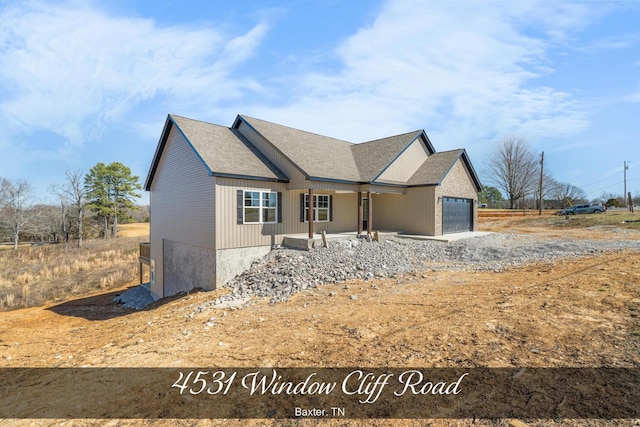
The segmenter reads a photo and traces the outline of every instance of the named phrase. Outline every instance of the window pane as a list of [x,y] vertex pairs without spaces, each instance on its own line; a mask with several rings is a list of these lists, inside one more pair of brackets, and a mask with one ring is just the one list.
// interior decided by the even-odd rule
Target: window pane
[[277,193],[273,192],[268,192],[270,193],[262,193],[263,195],[263,202],[262,206],[269,207],[276,207],[277,205]]
[[263,222],[276,222],[276,210],[272,208],[264,208],[263,211]]
[[245,192],[244,197],[244,206],[259,206],[260,194],[259,192]]
[[259,208],[245,208],[245,222],[249,223],[252,222],[259,222]]
[[328,209],[324,208],[321,208],[317,210],[317,213],[318,221],[328,221]]

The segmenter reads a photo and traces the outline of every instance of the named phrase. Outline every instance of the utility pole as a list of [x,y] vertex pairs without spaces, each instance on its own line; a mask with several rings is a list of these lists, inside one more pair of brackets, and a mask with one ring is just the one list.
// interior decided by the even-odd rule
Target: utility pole
[[543,178],[544,156],[544,150],[541,154],[540,167],[540,171],[539,192],[539,215],[542,215],[543,195]]
[[624,198],[623,196],[624,202],[624,206],[627,207],[628,207],[627,200],[627,174],[628,166],[626,160],[624,163]]

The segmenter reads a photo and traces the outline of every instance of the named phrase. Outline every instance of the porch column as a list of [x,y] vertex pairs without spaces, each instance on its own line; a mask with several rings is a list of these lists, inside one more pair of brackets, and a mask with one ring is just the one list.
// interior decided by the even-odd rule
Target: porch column
[[309,209],[308,234],[308,238],[311,239],[313,238],[314,230],[314,216],[315,212],[314,207],[314,200],[313,189],[309,187]]
[[372,212],[373,208],[372,197],[371,198],[372,194],[370,191],[367,191],[368,214],[367,221],[367,234],[371,234],[372,228]]
[[363,211],[362,196],[362,192],[359,191],[357,194],[358,204],[357,203],[358,208],[357,219],[357,231],[358,235],[361,235],[363,230]]

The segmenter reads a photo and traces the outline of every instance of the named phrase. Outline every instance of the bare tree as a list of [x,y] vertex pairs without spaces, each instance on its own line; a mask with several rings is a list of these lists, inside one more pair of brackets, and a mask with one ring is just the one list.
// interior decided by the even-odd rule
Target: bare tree
[[553,187],[552,194],[554,199],[559,201],[561,203],[561,207],[564,208],[572,205],[576,203],[581,201],[586,200],[586,193],[580,188],[574,185],[567,183],[556,183]]
[[9,180],[3,178],[0,184],[0,206],[2,213],[2,222],[11,230],[14,246],[14,250],[17,250],[21,231],[32,219],[33,213],[31,200],[30,199],[32,190],[28,181],[24,180]]
[[542,180],[542,189],[538,191],[542,196],[542,200],[539,200],[540,196],[536,194],[538,201],[538,208],[544,209],[545,203],[543,202],[551,196],[552,198],[555,187],[559,183],[555,179],[546,173],[543,173]]
[[65,172],[66,181],[61,185],[55,185],[52,189],[58,196],[60,200],[62,211],[62,223],[65,242],[68,241],[68,235],[70,227],[67,223],[68,220],[75,224],[78,248],[83,245],[83,225],[85,209],[88,203],[84,183],[84,173],[82,170],[68,171]]
[[516,201],[524,197],[528,194],[532,194],[538,188],[537,179],[539,172],[539,163],[532,153],[525,141],[520,138],[512,137],[504,140],[497,146],[489,161],[488,170],[488,180],[501,190],[508,195],[509,203],[512,210],[515,206]]
[[81,247],[83,243],[83,228],[84,212],[88,202],[84,185],[84,173],[81,169],[74,171],[65,171],[66,182],[63,188],[67,197],[74,209],[72,214],[77,226],[77,237],[78,247]]
[[54,242],[60,229],[60,216],[58,208],[52,205],[36,205],[31,208],[32,220],[28,226],[24,228],[24,231],[38,237],[41,242],[47,241],[52,235]]

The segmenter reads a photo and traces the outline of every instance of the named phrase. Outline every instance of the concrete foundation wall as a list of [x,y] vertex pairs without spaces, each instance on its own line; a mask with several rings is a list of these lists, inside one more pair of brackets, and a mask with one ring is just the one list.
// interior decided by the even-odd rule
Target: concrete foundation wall
[[270,246],[260,246],[256,247],[237,248],[218,250],[216,258],[216,287],[220,288],[237,275],[248,269],[254,261],[265,256],[271,250]]
[[216,254],[214,250],[195,246],[184,243],[163,239],[164,265],[164,287],[163,292],[165,296],[175,294],[179,292],[187,292],[194,288],[198,287],[207,290],[214,290],[216,287]]

